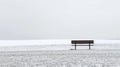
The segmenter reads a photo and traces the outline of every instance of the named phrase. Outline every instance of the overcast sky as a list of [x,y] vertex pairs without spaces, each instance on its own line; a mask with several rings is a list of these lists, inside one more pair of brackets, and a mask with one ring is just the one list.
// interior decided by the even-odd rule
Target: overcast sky
[[120,0],[0,0],[0,39],[3,40],[13,40],[32,39],[70,39],[68,38],[74,39],[72,38],[87,39],[91,38],[94,39],[120,39]]

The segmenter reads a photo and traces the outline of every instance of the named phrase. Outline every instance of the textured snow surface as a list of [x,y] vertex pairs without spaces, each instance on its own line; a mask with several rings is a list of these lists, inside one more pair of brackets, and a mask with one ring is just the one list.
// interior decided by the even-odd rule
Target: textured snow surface
[[120,50],[75,50],[77,51],[73,50],[50,50],[52,51],[45,50],[47,51],[43,50],[45,51],[6,51],[0,52],[0,67],[120,67]]

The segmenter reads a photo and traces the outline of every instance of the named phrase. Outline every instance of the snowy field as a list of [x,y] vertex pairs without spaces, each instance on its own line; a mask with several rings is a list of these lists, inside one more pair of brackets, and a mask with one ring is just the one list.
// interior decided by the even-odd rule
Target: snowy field
[[95,43],[91,50],[88,50],[88,46],[80,46],[76,48],[79,50],[69,50],[74,48],[75,47],[71,46],[71,40],[6,40],[1,40],[0,43],[0,67],[120,67],[120,40],[95,40]]
[[[22,51],[37,50],[69,50],[74,48],[75,47],[71,46],[71,40],[77,40],[77,39],[57,39],[53,40],[0,40],[0,51]],[[120,49],[120,40],[94,40],[94,46],[92,46],[92,49]],[[88,49],[88,46],[78,46],[77,49]],[[79,38],[78,41],[79,40],[80,40]]]
[[47,51],[43,50],[44,51],[12,51],[14,52],[10,51],[6,51],[0,52],[0,67],[120,67],[120,50],[76,50],[78,51],[72,50],[52,50]]

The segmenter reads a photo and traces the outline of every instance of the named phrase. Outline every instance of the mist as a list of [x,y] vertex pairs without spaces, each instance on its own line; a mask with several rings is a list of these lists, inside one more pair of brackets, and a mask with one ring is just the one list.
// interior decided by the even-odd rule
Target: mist
[[1,0],[0,3],[0,39],[3,40],[29,40],[48,39],[120,39],[120,30],[119,32],[120,24],[120,7],[119,0]]

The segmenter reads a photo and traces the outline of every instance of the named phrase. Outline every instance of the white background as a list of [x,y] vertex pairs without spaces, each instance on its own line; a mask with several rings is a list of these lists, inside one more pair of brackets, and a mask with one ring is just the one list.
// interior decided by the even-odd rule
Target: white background
[[91,38],[94,39],[120,39],[120,30],[119,32],[120,24],[120,0],[0,0],[0,39],[3,40],[23,40],[46,39],[76,39],[74,38],[83,39]]

